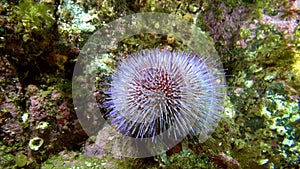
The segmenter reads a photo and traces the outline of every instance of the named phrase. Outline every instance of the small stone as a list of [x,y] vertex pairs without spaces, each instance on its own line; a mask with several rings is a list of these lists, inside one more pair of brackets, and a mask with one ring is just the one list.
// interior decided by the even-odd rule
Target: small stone
[[270,75],[266,75],[268,76],[265,76],[264,80],[267,81],[271,81],[276,78],[274,77],[276,76]]
[[282,143],[284,145],[290,146],[294,145],[294,140],[291,140],[287,138],[285,138]]
[[246,88],[251,88],[252,87],[254,83],[253,80],[246,80],[244,84]]
[[269,159],[260,159],[258,162],[259,165],[264,165],[268,163],[269,161]]
[[196,4],[190,4],[188,8],[189,11],[193,13],[195,13],[199,10],[199,6]]
[[29,115],[30,114],[26,113],[24,114],[23,114],[21,118],[22,118],[22,122],[24,123],[27,122]]

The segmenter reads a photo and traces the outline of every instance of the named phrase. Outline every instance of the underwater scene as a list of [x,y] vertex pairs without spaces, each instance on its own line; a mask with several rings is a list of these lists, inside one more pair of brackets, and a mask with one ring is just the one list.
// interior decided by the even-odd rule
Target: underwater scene
[[0,169],[137,169],[300,169],[300,28],[299,24],[300,8],[300,0],[124,0],[0,0]]

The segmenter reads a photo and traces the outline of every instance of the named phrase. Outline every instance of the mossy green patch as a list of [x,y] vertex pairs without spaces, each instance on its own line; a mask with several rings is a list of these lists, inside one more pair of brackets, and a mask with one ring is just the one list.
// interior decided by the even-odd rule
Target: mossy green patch
[[24,167],[27,163],[27,156],[23,155],[25,154],[19,153],[15,156],[15,160],[17,167]]

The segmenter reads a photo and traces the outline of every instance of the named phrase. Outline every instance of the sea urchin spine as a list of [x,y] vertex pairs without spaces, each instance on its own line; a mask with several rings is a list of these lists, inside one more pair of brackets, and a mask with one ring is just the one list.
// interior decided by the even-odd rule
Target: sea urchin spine
[[139,138],[144,138],[151,137],[155,141],[155,137],[163,132],[168,132],[168,135],[172,135],[175,139],[183,137],[190,133],[205,135],[209,135],[218,122],[221,117],[221,111],[223,110],[224,90],[225,86],[222,79],[223,75],[221,70],[218,70],[217,65],[208,59],[195,54],[191,54],[180,51],[176,52],[156,50],[138,52],[130,56],[120,64],[117,70],[113,73],[110,87],[108,100],[104,104],[110,111],[107,116],[111,119],[111,124],[116,126],[117,130],[124,135]]

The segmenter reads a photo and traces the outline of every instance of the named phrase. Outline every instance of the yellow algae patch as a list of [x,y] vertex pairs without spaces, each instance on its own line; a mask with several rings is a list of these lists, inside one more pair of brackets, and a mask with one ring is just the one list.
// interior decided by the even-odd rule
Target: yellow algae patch
[[295,70],[295,74],[299,79],[300,77],[300,53],[297,53],[295,56],[296,61],[294,65],[293,66],[294,72]]

